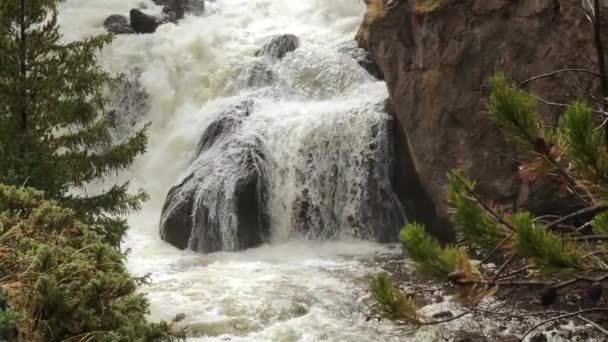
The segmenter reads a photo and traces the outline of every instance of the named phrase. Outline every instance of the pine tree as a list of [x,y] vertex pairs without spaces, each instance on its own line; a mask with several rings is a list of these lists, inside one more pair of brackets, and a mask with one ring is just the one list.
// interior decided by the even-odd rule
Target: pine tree
[[[455,293],[471,314],[475,313],[482,299],[494,293],[501,287],[540,287],[540,304],[550,305],[574,286],[587,287],[592,302],[587,311],[608,313],[608,309],[601,306],[602,287],[608,280],[608,163],[608,148],[604,141],[606,127],[595,120],[592,108],[583,101],[574,102],[563,114],[557,127],[551,127],[542,122],[533,97],[510,83],[503,74],[498,74],[490,80],[492,90],[488,106],[489,115],[509,140],[517,146],[526,160],[520,169],[520,176],[528,181],[543,177],[557,177],[562,184],[584,208],[573,213],[564,213],[562,217],[536,217],[528,211],[510,212],[486,202],[475,193],[475,184],[457,170],[448,174],[448,198],[450,217],[457,234],[459,246],[441,246],[436,240],[425,233],[424,227],[415,223],[408,224],[401,233],[401,243],[407,255],[416,265],[419,271],[446,285],[446,291]],[[382,317],[411,322],[412,306],[399,306],[405,294],[381,273],[371,282],[371,292],[376,301],[376,310]],[[501,261],[501,266],[495,269],[484,267],[490,261]],[[482,256],[481,262],[475,262],[470,255]],[[429,323],[428,318],[419,317],[418,322]]]
[[96,56],[102,48],[111,42],[111,36],[102,35],[68,43],[62,42],[57,23],[57,0],[12,0],[0,2],[0,182],[19,186],[26,185],[43,191],[46,196],[75,211],[79,218],[95,229],[112,245],[118,246],[126,229],[126,223],[121,217],[127,212],[138,209],[147,195],[141,191],[133,195],[128,193],[128,184],[115,185],[106,191],[92,196],[74,195],[75,190],[81,189],[89,182],[102,179],[127,168],[137,156],[145,151],[147,140],[145,128],[119,143],[112,137],[113,117],[106,109],[103,91],[112,79],[97,64]]
[[185,331],[176,329],[172,323],[150,323],[145,320],[150,306],[143,294],[138,291],[138,286],[146,282],[146,278],[134,278],[129,275],[124,264],[125,255],[101,239],[99,235],[88,226],[78,220],[75,211],[59,206],[56,202],[45,200],[41,192],[30,189],[12,187],[0,184],[0,341],[50,342],[55,341],[98,341],[102,342],[133,341],[177,341],[184,338]]

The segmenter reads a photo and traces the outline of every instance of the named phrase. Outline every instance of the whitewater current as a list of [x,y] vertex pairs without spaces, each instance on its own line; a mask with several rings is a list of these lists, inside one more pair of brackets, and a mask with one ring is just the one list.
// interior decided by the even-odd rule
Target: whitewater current
[[[378,259],[395,258],[400,249],[354,239],[357,235],[347,220],[358,212],[365,185],[365,160],[375,159],[373,149],[388,142],[384,134],[390,118],[381,109],[387,95],[386,85],[370,76],[342,48],[351,45],[365,8],[360,0],[217,0],[206,2],[205,15],[197,17],[188,15],[178,23],[161,25],[155,34],[118,36],[100,55],[101,66],[113,75],[123,74],[124,82],[112,91],[112,104],[123,116],[121,122],[125,135],[150,121],[150,141],[147,153],[138,159],[128,172],[112,181],[129,180],[133,189],[144,188],[151,196],[141,212],[130,217],[131,228],[124,245],[129,250],[128,269],[135,275],[150,274],[152,284],[143,288],[151,303],[151,320],[169,320],[183,312],[193,341],[439,341],[444,334],[436,327],[403,330],[384,322],[368,321],[365,315],[368,276],[382,270]],[[256,109],[243,125],[242,134],[263,141],[270,159],[270,183],[271,239],[263,246],[245,251],[202,254],[179,250],[162,241],[159,236],[160,213],[168,190],[182,179],[191,163],[202,132],[230,104],[249,98],[255,98]],[[160,13],[162,9],[148,0],[68,0],[60,6],[61,31],[67,41],[105,32],[101,23],[111,14],[128,15],[130,8],[146,7],[148,13]],[[273,74],[272,85],[251,80],[250,72],[259,60],[254,53],[273,36],[288,33],[300,37],[300,47],[280,60],[265,60]],[[303,192],[304,186],[311,201],[318,205],[321,219],[331,216],[332,227],[322,227],[333,234],[312,233],[316,240],[293,231],[291,213],[297,196]],[[337,163],[342,172],[330,179],[324,178]],[[334,190],[331,198],[325,195],[329,187]]]

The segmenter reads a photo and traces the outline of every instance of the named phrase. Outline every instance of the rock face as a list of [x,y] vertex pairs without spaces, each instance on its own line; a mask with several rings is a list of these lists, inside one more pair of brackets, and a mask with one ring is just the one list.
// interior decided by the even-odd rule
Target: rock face
[[197,156],[190,167],[186,178],[169,191],[162,213],[160,231],[162,239],[181,249],[189,249],[206,253],[224,250],[238,250],[256,246],[267,239],[269,232],[269,219],[267,206],[268,190],[266,172],[264,168],[265,156],[261,142],[235,139],[243,119],[249,115],[254,105],[252,101],[244,101],[219,115],[215,121],[210,124],[203,134],[197,148]]
[[300,42],[298,37],[292,34],[285,34],[274,37],[259,50],[255,54],[255,56],[269,56],[274,58],[281,59],[289,52],[296,50],[299,46]]
[[111,15],[103,22],[103,26],[108,32],[118,34],[129,34],[136,33],[130,25],[129,20],[126,16],[120,15]]
[[132,9],[130,12],[130,20],[131,26],[136,33],[154,33],[160,24],[159,20],[155,17],[144,13],[138,9]]
[[[447,217],[446,188],[446,172],[454,168],[460,168],[477,183],[481,196],[504,206],[522,205],[541,213],[551,212],[560,199],[549,198],[541,192],[542,186],[522,183],[517,175],[518,164],[512,160],[516,153],[489,118],[485,110],[488,93],[487,79],[497,71],[503,71],[511,79],[520,81],[536,75],[565,68],[586,68],[595,70],[591,27],[575,0],[538,0],[534,1],[478,0],[473,1],[443,0],[440,9],[425,15],[413,12],[409,1],[394,0],[386,3],[383,14],[376,17],[367,16],[357,35],[358,45],[370,52],[384,74],[390,95],[390,106],[397,121],[398,182],[403,192],[417,192],[409,207],[410,218],[421,221],[438,236],[447,240],[452,238]],[[593,89],[594,80],[585,74],[564,73],[529,83],[526,89],[549,101],[568,102],[585,94],[582,88]],[[541,105],[540,110],[547,123],[554,123],[562,109]]]

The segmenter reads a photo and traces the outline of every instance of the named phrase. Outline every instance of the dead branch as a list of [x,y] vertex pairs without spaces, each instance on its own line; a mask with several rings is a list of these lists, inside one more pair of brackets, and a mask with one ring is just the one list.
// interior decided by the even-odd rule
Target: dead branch
[[607,210],[608,210],[608,205],[596,205],[596,206],[585,208],[570,214],[562,217],[559,219],[552,222],[547,225],[547,229],[550,229],[566,221],[578,218],[582,216],[589,215],[595,215]]
[[600,77],[602,76],[598,73],[588,69],[580,68],[565,68],[567,69],[562,69],[547,73],[538,75],[525,80],[519,83],[521,88],[531,82],[544,78],[553,76],[561,73],[570,72],[583,73],[591,75],[596,77]]
[[524,341],[525,337],[526,337],[535,330],[545,324],[559,320],[567,318],[581,315],[586,313],[597,312],[608,312],[608,308],[591,308],[593,309],[588,309],[562,315],[545,320],[535,325],[526,332],[520,339],[520,341]]

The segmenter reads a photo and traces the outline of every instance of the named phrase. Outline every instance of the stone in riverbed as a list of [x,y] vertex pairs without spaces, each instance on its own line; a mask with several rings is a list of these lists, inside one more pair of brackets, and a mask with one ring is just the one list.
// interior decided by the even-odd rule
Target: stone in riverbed
[[103,23],[104,28],[110,33],[121,34],[131,34],[136,33],[130,25],[129,20],[126,16],[120,15],[110,15]]
[[269,233],[269,219],[267,207],[268,189],[265,167],[265,155],[262,143],[257,139],[241,138],[240,129],[244,118],[250,115],[254,102],[246,100],[221,113],[207,128],[203,134],[197,148],[196,157],[188,171],[189,175],[169,191],[162,213],[160,229],[160,238],[181,249],[188,248],[197,251],[207,253],[223,250],[239,250],[257,246],[266,240]]
[[256,57],[263,56],[267,56],[278,59],[282,59],[287,53],[296,50],[299,46],[300,42],[298,37],[292,34],[282,34],[284,35],[275,36],[268,42],[259,50],[255,54]]
[[138,9],[132,9],[130,12],[130,20],[131,26],[136,33],[154,33],[160,24],[159,20],[155,17],[144,13]]

